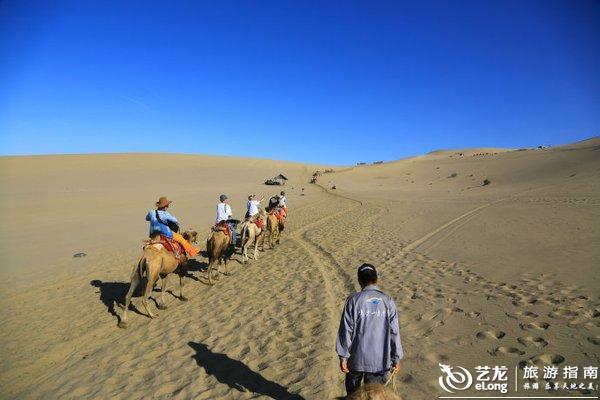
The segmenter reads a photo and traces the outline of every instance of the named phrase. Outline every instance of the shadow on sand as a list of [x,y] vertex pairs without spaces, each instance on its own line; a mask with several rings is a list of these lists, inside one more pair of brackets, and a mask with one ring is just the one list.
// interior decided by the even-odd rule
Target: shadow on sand
[[299,400],[303,400],[303,396],[289,393],[287,389],[279,384],[266,379],[240,361],[229,358],[226,354],[212,352],[205,344],[194,342],[188,342],[188,344],[196,353],[193,357],[197,364],[205,369],[206,373],[212,375],[221,383],[226,384],[230,387],[239,391],[248,391],[260,395],[268,396],[277,400],[290,399]]
[[[120,322],[120,315],[115,310],[115,305],[120,305],[124,304],[125,296],[129,288],[129,282],[103,282],[99,280],[91,280],[90,285],[99,289],[100,299],[107,308],[107,311],[113,316],[117,318],[117,322]],[[142,289],[140,284],[133,294],[134,297],[138,297],[142,295]],[[145,315],[136,309],[134,306],[130,304],[130,310],[140,315]]]

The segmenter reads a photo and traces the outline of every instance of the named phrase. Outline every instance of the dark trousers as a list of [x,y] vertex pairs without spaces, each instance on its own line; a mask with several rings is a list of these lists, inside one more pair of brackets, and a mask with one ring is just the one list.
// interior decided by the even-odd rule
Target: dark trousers
[[386,371],[374,373],[364,372],[351,371],[346,374],[345,380],[345,384],[346,390],[348,396],[355,392],[355,391],[359,389],[364,379],[364,383],[374,383],[385,384],[388,377],[388,372]]

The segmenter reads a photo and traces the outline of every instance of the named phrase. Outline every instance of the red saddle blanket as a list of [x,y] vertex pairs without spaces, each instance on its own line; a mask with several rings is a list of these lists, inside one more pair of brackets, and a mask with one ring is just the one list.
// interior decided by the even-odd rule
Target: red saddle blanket
[[173,253],[176,258],[177,258],[181,257],[179,256],[184,253],[184,249],[182,245],[175,241],[163,235],[160,235],[159,238],[160,238],[160,242],[166,250]]
[[282,209],[273,209],[275,210],[271,211],[271,214],[275,215],[279,222],[281,222],[286,218],[286,214],[284,210]]
[[259,218],[257,218],[252,221],[258,228],[263,229],[264,229],[265,225],[263,221]]
[[214,226],[213,229],[215,231],[222,231],[228,236],[229,244],[233,243],[232,242],[232,233],[229,225],[226,221],[222,221]]

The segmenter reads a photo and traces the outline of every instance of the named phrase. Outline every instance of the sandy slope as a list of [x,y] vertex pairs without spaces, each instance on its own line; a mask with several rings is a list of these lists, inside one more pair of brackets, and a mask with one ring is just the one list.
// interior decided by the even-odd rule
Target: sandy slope
[[[600,143],[598,139],[562,148],[478,155],[482,152],[447,151],[388,164],[355,168],[320,177],[322,186],[337,185],[333,192],[305,183],[315,166],[246,159],[166,155],[118,155],[0,158],[0,187],[5,231],[1,241],[0,394],[2,398],[244,398],[258,397],[323,399],[343,395],[343,376],[338,372],[333,344],[343,300],[355,288],[355,267],[365,260],[380,266],[382,287],[397,300],[406,354],[399,386],[405,399],[437,398],[438,361],[467,366],[504,364],[513,368],[519,361],[568,363],[575,365],[598,365],[599,316],[598,279],[600,224]],[[239,216],[246,193],[275,192],[259,183],[278,172],[289,175],[288,196],[292,214],[282,244],[244,267],[233,261],[234,275],[224,276],[214,288],[204,285],[204,259],[199,258],[186,285],[187,303],[167,295],[169,307],[153,322],[133,311],[128,331],[115,327],[120,309],[117,305],[127,288],[127,279],[147,228],[142,218],[159,194],[174,198],[172,211],[189,226],[205,232],[213,218],[214,198],[222,192],[228,193]],[[83,259],[70,257],[80,250],[89,254]],[[485,177],[493,183],[482,188]],[[175,278],[168,287],[177,289]]]

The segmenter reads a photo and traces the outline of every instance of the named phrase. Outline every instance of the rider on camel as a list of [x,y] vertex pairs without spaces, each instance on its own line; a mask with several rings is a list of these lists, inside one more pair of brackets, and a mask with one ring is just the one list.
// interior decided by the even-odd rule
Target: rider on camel
[[227,233],[230,238],[232,244],[235,246],[237,236],[232,220],[232,209],[228,202],[228,196],[222,193],[219,198],[220,202],[217,204],[216,211],[216,221],[215,226],[223,225],[227,228],[228,232]]
[[259,200],[256,200],[255,195],[250,195],[248,196],[247,207],[247,212],[245,216],[246,220],[252,220],[253,217],[259,213],[259,210],[261,203],[264,199],[264,197]]
[[156,209],[148,212],[145,220],[150,222],[149,234],[150,238],[158,234],[162,235],[169,239],[177,242],[182,245],[188,255],[192,257],[196,256],[199,252],[199,249],[191,245],[182,235],[178,233],[179,228],[179,224],[177,219],[166,210],[172,202],[165,197],[161,197],[156,203]]
[[286,217],[287,217],[287,207],[285,193],[284,191],[281,191],[279,196],[277,197],[279,198],[278,207],[282,209],[283,211],[283,216]]
[[259,210],[261,203],[264,199],[264,197],[257,201],[254,195],[249,195],[248,198],[247,207],[246,220],[254,223],[260,228],[264,228],[262,221],[258,218]]

